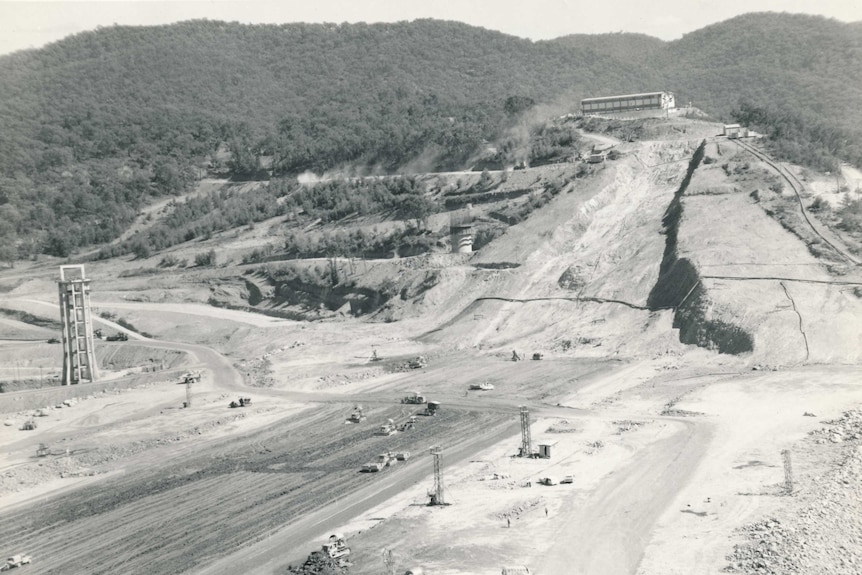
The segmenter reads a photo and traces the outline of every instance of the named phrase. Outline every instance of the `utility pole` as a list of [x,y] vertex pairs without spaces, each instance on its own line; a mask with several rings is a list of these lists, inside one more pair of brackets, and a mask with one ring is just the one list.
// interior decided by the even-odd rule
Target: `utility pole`
[[520,457],[530,457],[532,453],[532,447],[530,425],[530,415],[527,406],[520,406],[521,437],[522,441],[520,453]]

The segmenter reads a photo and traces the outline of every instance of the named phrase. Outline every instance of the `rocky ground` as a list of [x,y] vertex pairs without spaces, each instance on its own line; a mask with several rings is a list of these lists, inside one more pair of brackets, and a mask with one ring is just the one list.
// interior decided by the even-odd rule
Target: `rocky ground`
[[825,473],[794,484],[792,495],[786,497],[786,504],[781,513],[741,528],[741,532],[749,541],[736,546],[728,558],[729,564],[723,571],[751,575],[855,575],[862,573],[862,440],[862,410],[847,411],[840,419],[824,422],[826,426],[814,432],[806,441],[819,447],[821,457],[831,459],[837,454],[839,460]]

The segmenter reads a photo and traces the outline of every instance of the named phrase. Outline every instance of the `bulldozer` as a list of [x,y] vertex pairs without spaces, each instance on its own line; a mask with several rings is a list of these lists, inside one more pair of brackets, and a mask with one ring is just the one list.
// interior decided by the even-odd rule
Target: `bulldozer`
[[360,423],[368,418],[363,414],[363,409],[360,405],[356,405],[354,409],[349,418],[346,419],[346,423]]
[[246,407],[250,405],[253,399],[246,397],[241,397],[236,401],[232,401],[229,405],[230,408]]
[[37,426],[36,422],[32,419],[28,419],[30,420],[25,421],[21,428],[23,430],[34,430],[38,427]]
[[193,383],[200,382],[202,377],[200,371],[192,371],[186,373],[182,375],[182,379],[181,383]]
[[532,360],[541,360],[543,359],[543,355],[544,354],[536,352],[538,353],[533,353],[532,358]]
[[349,547],[347,547],[344,535],[340,533],[334,533],[329,538],[327,542],[323,544],[322,548],[323,552],[331,558],[336,559],[349,555],[351,551]]
[[402,432],[413,430],[417,421],[417,417],[415,415],[411,415],[408,420],[402,423],[397,429]]
[[394,423],[394,420],[390,419],[384,425],[380,426],[379,430],[374,434],[376,435],[387,436],[395,434],[398,431]]

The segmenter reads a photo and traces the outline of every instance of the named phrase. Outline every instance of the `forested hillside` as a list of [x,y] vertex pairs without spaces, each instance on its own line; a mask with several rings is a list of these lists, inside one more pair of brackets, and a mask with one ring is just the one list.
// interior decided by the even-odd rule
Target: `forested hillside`
[[768,13],[744,15],[691,33],[668,45],[661,57],[667,83],[677,95],[677,103],[690,101],[718,117],[738,119],[774,137],[775,152],[785,159],[827,170],[832,169],[837,158],[862,166],[862,67],[862,25],[841,23],[819,17]]
[[[744,16],[700,30],[671,43],[636,34],[578,35],[537,43],[462,24],[429,20],[382,25],[246,25],[199,21],[156,27],[113,27],[80,34],[45,47],[0,58],[0,260],[44,252],[64,256],[81,247],[115,239],[151,198],[179,193],[212,167],[223,168],[237,177],[258,177],[264,157],[275,176],[340,169],[385,172],[464,168],[489,144],[512,154],[526,143],[530,122],[545,113],[576,111],[579,98],[593,95],[658,90],[675,91],[679,103],[690,101],[718,117],[730,119],[733,113],[775,136],[780,150],[826,166],[837,157],[862,163],[862,86],[852,80],[862,76],[862,28],[820,18],[767,14]],[[226,156],[216,155],[221,145],[231,152]]]

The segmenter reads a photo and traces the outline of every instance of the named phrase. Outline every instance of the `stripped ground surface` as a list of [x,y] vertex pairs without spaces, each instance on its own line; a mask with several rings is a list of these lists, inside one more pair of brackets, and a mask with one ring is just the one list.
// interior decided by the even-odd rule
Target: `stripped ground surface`
[[[40,467],[34,449],[45,438],[71,452],[51,454],[51,462],[75,462],[69,469],[49,467],[44,486],[22,486],[1,498],[0,537],[10,553],[30,552],[40,573],[279,573],[316,547],[331,528],[347,532],[356,575],[380,572],[382,548],[393,551],[398,571],[419,565],[438,575],[498,573],[503,564],[526,564],[539,573],[634,575],[708,575],[724,569],[741,526],[787,507],[776,486],[782,481],[781,450],[792,449],[796,473],[813,478],[830,465],[797,447],[810,431],[862,402],[855,369],[859,361],[858,326],[862,320],[858,272],[846,264],[841,272],[797,232],[772,219],[754,192],[778,177],[749,157],[702,164],[692,175],[690,196],[682,186],[703,131],[718,133],[717,126],[671,119],[660,141],[619,143],[619,157],[591,176],[567,181],[556,196],[471,259],[404,258],[401,265],[431,268],[440,280],[414,301],[403,301],[404,320],[388,323],[353,321],[290,322],[184,304],[202,301],[226,268],[111,278],[141,262],[93,262],[87,273],[104,279],[95,302],[166,342],[135,337],[143,345],[185,351],[188,366],[205,370],[192,410],[179,410],[184,386],[166,384],[83,402],[32,432],[4,426],[1,469],[6,487]],[[684,259],[699,276],[700,330],[725,322],[750,335],[754,349],[736,357],[680,343],[675,310],[649,307],[662,264]],[[55,285],[37,275],[13,278],[4,299],[23,311],[56,316]],[[373,436],[373,429],[390,417],[400,422],[417,408],[397,403],[414,390],[444,404],[439,418],[421,418],[418,429],[390,437]],[[531,409],[533,445],[550,445],[552,459],[515,458],[519,404]],[[427,447],[443,446],[448,507],[427,508],[431,471]],[[359,474],[359,465],[390,448],[426,454],[378,474]],[[355,427],[342,423],[357,402],[364,406],[369,420]],[[254,397],[253,407],[240,413],[225,406],[238,395]],[[571,484],[539,487],[539,477],[573,475]],[[735,179],[728,179],[723,163],[752,163]],[[524,357],[543,351],[542,361],[511,362],[512,350]],[[407,361],[423,354],[428,367],[409,371]],[[493,382],[493,392],[470,392],[469,384]],[[672,234],[664,217],[673,199],[676,207]],[[722,154],[713,141],[707,153],[714,159]],[[215,239],[188,249],[209,249]],[[372,348],[383,361],[370,362]]]
[[[401,433],[391,437],[374,436],[375,424],[344,425],[344,408],[330,406],[310,410],[299,416],[281,419],[264,430],[215,442],[198,452],[186,453],[173,461],[147,469],[139,462],[123,475],[103,480],[97,488],[83,489],[3,515],[0,539],[12,548],[25,547],[40,558],[39,573],[179,573],[245,545],[335,499],[339,495],[376,481],[376,475],[359,473],[360,466],[385,450],[423,452],[430,447],[430,438],[444,442],[507,424],[495,417],[473,411],[449,410],[436,417],[421,419],[420,431]],[[375,422],[400,413],[400,408],[370,410]],[[149,460],[158,458],[159,453],[149,453]]]

